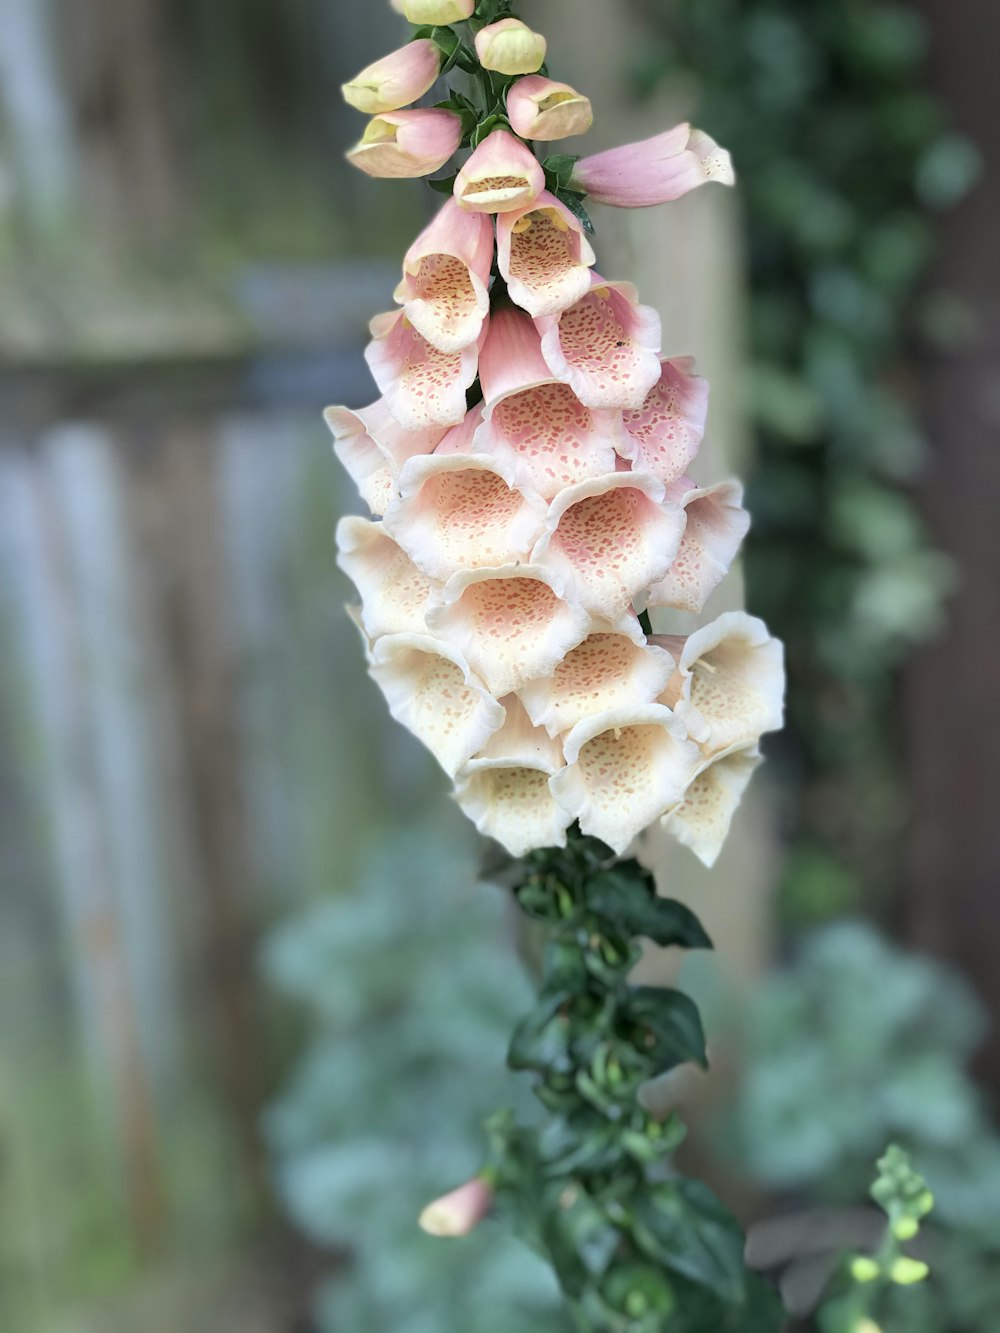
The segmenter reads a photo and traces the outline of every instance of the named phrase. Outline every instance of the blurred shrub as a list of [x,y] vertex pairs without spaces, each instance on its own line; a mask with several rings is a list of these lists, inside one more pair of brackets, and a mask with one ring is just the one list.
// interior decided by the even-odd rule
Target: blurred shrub
[[863,0],[740,0],[635,0],[661,39],[642,60],[643,87],[677,86],[679,73],[694,87],[694,119],[732,150],[740,177],[739,198],[747,214],[752,305],[747,402],[759,439],[759,462],[749,501],[755,520],[746,555],[751,603],[787,642],[790,668],[789,757],[798,770],[787,795],[799,841],[786,873],[785,906],[792,920],[814,920],[857,903],[865,890],[883,894],[892,883],[898,830],[905,815],[896,769],[894,672],[911,651],[937,630],[954,573],[946,559],[932,550],[908,492],[920,472],[926,450],[912,411],[911,343],[914,327],[951,345],[968,325],[954,301],[920,291],[934,247],[934,210],[952,206],[973,183],[979,166],[975,148],[947,130],[941,109],[924,85],[924,61],[931,41],[926,21],[912,6]]
[[330,1333],[505,1333],[517,1322],[544,1333],[562,1329],[553,1279],[545,1265],[489,1221],[465,1242],[433,1240],[417,1230],[422,1205],[471,1176],[483,1162],[483,1118],[518,1095],[504,1064],[510,1030],[531,1003],[531,988],[505,930],[502,897],[478,882],[474,861],[454,838],[444,843],[423,832],[397,836],[370,851],[363,880],[349,897],[321,905],[279,930],[265,951],[265,971],[277,987],[309,1008],[313,1033],[287,1089],[267,1115],[265,1129],[276,1159],[280,1191],[294,1220],[313,1240],[342,1253],[346,1265],[319,1296],[319,1318]]

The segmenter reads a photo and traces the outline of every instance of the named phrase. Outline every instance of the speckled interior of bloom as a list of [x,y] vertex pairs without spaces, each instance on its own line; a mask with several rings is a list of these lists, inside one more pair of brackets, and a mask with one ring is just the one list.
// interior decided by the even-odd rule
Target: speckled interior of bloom
[[518,457],[529,481],[545,499],[552,499],[565,489],[581,481],[614,471],[615,451],[611,437],[595,422],[594,413],[578,400],[568,385],[552,382],[509,396],[496,406],[488,430]]

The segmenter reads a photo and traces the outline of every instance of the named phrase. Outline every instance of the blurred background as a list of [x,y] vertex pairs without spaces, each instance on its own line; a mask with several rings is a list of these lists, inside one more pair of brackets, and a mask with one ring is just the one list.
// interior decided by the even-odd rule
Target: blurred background
[[[390,718],[365,672],[332,547],[335,518],[360,506],[330,453],[320,409],[374,397],[361,356],[369,316],[389,306],[401,254],[434,204],[419,183],[377,184],[348,169],[342,155],[364,123],[339,102],[339,83],[404,39],[407,28],[382,0],[0,0],[0,1330],[4,1333],[230,1333],[506,1333],[515,1318],[538,1330],[563,1330],[548,1274],[496,1229],[452,1248],[415,1231],[420,1206],[476,1169],[483,1116],[528,1094],[502,1067],[507,1034],[530,994],[500,892],[475,885],[478,849],[432,764]],[[855,1239],[873,1161],[891,1137],[908,1144],[937,1193],[933,1280],[898,1316],[907,1333],[994,1333],[1000,1320],[1000,870],[995,809],[1000,790],[1000,263],[1000,111],[996,86],[1000,9],[994,0],[615,0],[523,0],[522,17],[549,34],[552,71],[592,96],[598,121],[578,153],[649,135],[689,115],[734,152],[741,188],[705,191],[649,215],[596,210],[602,272],[634,279],[664,314],[668,354],[696,353],[715,390],[701,480],[744,474],[755,522],[742,570],[747,602],[789,645],[791,717],[714,873],[679,848],[648,847],[669,890],[699,903],[721,948],[686,978],[707,1004],[723,1071],[691,1104],[697,1168],[754,1224],[753,1251],[807,1311],[838,1247]],[[744,598],[739,578],[718,593],[717,611]]]

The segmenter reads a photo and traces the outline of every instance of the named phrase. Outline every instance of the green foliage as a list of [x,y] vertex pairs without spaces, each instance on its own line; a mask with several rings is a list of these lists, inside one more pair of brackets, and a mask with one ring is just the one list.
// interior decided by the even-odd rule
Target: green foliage
[[949,339],[962,320],[943,302],[918,296],[935,241],[931,210],[953,205],[974,182],[979,163],[974,147],[947,131],[941,109],[923,85],[929,35],[925,19],[913,7],[869,0],[679,0],[669,7],[645,0],[650,21],[659,27],[663,45],[642,66],[647,87],[686,72],[696,89],[695,119],[733,152],[748,226],[752,357],[746,396],[757,430],[760,459],[748,502],[756,518],[746,557],[752,606],[787,643],[791,681],[788,736],[798,752],[796,781],[789,795],[803,855],[791,858],[786,875],[786,907],[797,919],[820,916],[865,891],[881,894],[891,884],[900,806],[894,744],[894,672],[914,647],[936,631],[953,574],[948,562],[932,550],[906,489],[918,477],[925,454],[903,368],[914,326]]
[[512,1098],[502,1056],[517,1010],[529,1002],[530,989],[506,942],[500,896],[483,887],[472,891],[476,870],[470,855],[442,853],[442,843],[422,830],[373,849],[356,893],[312,910],[273,935],[263,960],[272,982],[310,1011],[313,1033],[290,1084],[266,1118],[266,1132],[276,1159],[279,1188],[294,1219],[314,1241],[344,1254],[346,1265],[320,1297],[323,1326],[331,1330],[364,1329],[368,1333],[505,1333],[516,1322],[546,1333],[563,1333],[556,1294],[546,1268],[489,1222],[463,1243],[436,1241],[419,1231],[416,1220],[424,1204],[474,1173],[482,1158],[482,1119],[494,1104]]
[[696,1005],[677,991],[629,984],[639,953],[636,936],[686,948],[711,947],[702,927],[684,906],[657,898],[653,877],[634,860],[618,861],[602,843],[572,832],[567,848],[538,852],[526,859],[514,890],[524,912],[547,927],[542,984],[537,1005],[515,1030],[508,1057],[511,1067],[535,1074],[534,1093],[551,1115],[541,1131],[522,1127],[506,1113],[491,1120],[491,1171],[525,1238],[550,1259],[582,1329],[595,1333],[699,1333],[706,1329],[774,1333],[782,1318],[777,1297],[743,1262],[743,1234],[735,1220],[703,1184],[678,1177],[669,1162],[685,1132],[676,1115],[660,1122],[640,1104],[639,1089],[655,1077],[686,1063],[707,1064],[704,1034]]

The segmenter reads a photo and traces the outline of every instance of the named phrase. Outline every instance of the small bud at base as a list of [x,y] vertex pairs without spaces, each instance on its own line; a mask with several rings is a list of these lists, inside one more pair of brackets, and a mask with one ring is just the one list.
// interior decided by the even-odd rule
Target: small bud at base
[[427,1205],[419,1217],[419,1225],[427,1234],[440,1238],[461,1238],[470,1234],[491,1209],[494,1196],[493,1188],[481,1177],[475,1177],[464,1185]]

